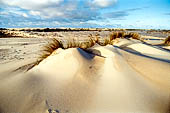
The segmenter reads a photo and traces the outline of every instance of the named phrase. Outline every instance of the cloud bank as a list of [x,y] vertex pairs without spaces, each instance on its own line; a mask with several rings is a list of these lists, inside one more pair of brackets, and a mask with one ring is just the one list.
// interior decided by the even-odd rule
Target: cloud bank
[[75,24],[73,23],[78,24],[93,20],[102,19],[100,12],[100,10],[109,8],[110,7],[114,7],[115,3],[116,5],[117,0],[0,0],[1,7],[2,7],[0,10],[0,14],[1,18],[9,18],[8,22],[4,19],[0,24],[2,25],[21,22],[23,19],[22,23],[24,22],[35,23],[40,21],[43,22],[47,23],[51,21],[53,23],[68,24],[66,23]]
[[[54,17],[61,18],[78,19],[83,20],[85,17],[85,20],[90,19],[97,17],[98,9],[99,8],[106,8],[111,6],[116,3],[116,0],[91,0],[87,1],[71,0],[11,0],[1,0],[1,4],[2,3],[5,5],[12,7],[18,7],[25,10],[28,10],[28,14],[34,16],[39,16],[42,18],[56,18]],[[24,14],[25,16],[27,15],[25,14]],[[83,8],[82,6],[83,3]]]
[[[139,23],[141,27],[142,26],[145,26],[143,20],[140,20],[146,15],[147,15],[145,20],[148,21],[148,17],[147,12],[142,14],[144,15],[142,16],[141,16],[137,13],[134,12],[139,12],[142,10],[146,9],[146,7],[144,7],[144,0],[143,0],[136,2],[131,2],[134,0],[125,0],[127,1],[121,0],[0,0],[0,27],[120,27],[124,27],[128,26],[133,27],[138,26]],[[158,23],[160,19],[155,20],[157,21],[148,22],[146,26],[147,26],[152,23],[154,25],[158,25]],[[165,13],[167,14],[162,14],[168,17],[169,13]],[[136,6],[135,3],[139,3]],[[137,17],[140,16],[140,18]]]

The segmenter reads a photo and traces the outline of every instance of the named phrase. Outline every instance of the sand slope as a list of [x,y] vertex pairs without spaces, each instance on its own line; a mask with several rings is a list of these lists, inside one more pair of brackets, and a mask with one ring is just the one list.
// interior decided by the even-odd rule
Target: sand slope
[[[125,43],[126,47],[121,48],[121,46],[108,46],[102,47],[97,45],[86,51],[78,48],[72,48],[65,50],[60,49],[56,51],[50,56],[28,72],[16,74],[7,78],[0,78],[0,112],[5,113],[15,112],[28,113],[50,113],[53,111],[57,113],[102,113],[125,112],[140,112],[163,113],[168,112],[170,105],[170,63],[163,60],[157,60],[160,59],[165,59],[169,54],[169,53],[157,55],[157,48],[156,50],[152,48],[152,54],[148,54],[150,48],[144,45],[148,52],[148,53],[140,50],[141,44],[130,45]],[[153,58],[139,55],[138,52],[152,56]],[[134,52],[126,51],[130,50]]]

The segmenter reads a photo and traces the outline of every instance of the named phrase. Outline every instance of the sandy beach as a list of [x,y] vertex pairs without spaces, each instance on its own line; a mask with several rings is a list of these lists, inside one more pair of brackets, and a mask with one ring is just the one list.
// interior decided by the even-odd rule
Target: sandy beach
[[0,113],[108,113],[121,112],[158,113],[168,113],[170,109],[170,52],[159,47],[153,46],[134,39],[126,40],[128,39],[120,39],[118,43],[111,45],[101,46],[97,44],[87,50],[79,48],[59,49],[55,50],[52,54],[37,65],[33,66],[41,52],[42,47],[46,44],[48,39],[40,38],[0,38],[0,52],[1,56],[0,63]]

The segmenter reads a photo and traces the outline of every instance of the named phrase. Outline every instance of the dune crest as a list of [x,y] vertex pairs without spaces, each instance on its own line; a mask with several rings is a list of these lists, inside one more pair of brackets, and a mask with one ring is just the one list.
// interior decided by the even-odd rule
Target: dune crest
[[4,113],[9,112],[40,113],[49,113],[53,112],[70,113],[79,113],[83,112],[90,113],[94,113],[127,112],[156,112],[163,113],[169,111],[170,89],[170,76],[168,75],[170,72],[170,64],[165,61],[154,59],[150,57],[141,56],[138,52],[145,54],[154,58],[162,59],[170,55],[167,52],[165,56],[154,56],[157,52],[153,49],[152,54],[143,53],[139,48],[141,46],[145,46],[145,49],[150,49],[149,46],[138,44],[131,44],[135,42],[124,41],[122,44],[113,46],[111,45],[103,46],[96,45],[86,50],[78,48],[70,48],[65,50],[59,49],[55,51],[49,56],[37,65],[25,73],[16,74],[15,76],[11,76],[7,79],[1,78],[0,87],[0,101],[4,104],[0,104],[0,112]]

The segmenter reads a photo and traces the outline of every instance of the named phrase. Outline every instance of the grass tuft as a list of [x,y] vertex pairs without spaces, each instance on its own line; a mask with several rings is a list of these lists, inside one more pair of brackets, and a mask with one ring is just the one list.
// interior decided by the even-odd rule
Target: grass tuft
[[79,47],[80,43],[74,39],[70,40],[67,40],[66,47],[65,49],[70,48],[74,48]]
[[118,31],[120,32],[112,32],[109,36],[109,40],[108,38],[104,38],[104,39],[99,38],[97,43],[102,46],[104,46],[108,44],[112,45],[120,41],[117,40],[120,38],[124,38],[129,39],[130,38],[138,40],[140,40],[140,35],[137,33],[133,32],[127,33],[123,31]]
[[111,40],[109,38],[106,38],[102,39],[98,39],[98,42],[97,43],[102,46],[107,46],[105,45],[111,44]]
[[89,39],[86,41],[82,42],[76,41],[74,38],[72,41],[68,40],[66,44],[66,48],[64,49],[71,48],[80,48],[84,49],[94,46],[95,42],[90,36]]
[[30,65],[32,66],[28,66],[30,67],[26,70],[28,71],[37,65],[42,61],[52,54],[53,52],[59,48],[65,49],[64,48],[63,44],[56,39],[54,38],[53,38],[51,39],[50,40],[47,45],[44,46],[42,50],[42,54],[39,55],[41,56],[39,56],[37,61],[32,64]]
[[38,60],[36,64],[37,65],[43,60],[49,56],[56,50],[59,48],[63,48],[64,50],[63,44],[56,39],[54,38],[52,38],[48,44],[43,47],[42,54],[40,55]]
[[88,41],[82,42],[80,44],[79,48],[86,49],[91,47],[95,45],[96,41],[91,38],[89,38]]
[[128,34],[130,38],[131,37],[133,39],[140,40],[140,35],[139,34],[135,32],[132,32]]
[[169,46],[170,46],[170,36],[169,36],[165,39],[164,44],[164,45]]
[[109,37],[111,41],[112,40],[113,40],[117,38],[123,38],[125,36],[125,32],[115,32],[111,33]]
[[[64,46],[64,42],[61,42],[54,38],[52,39],[51,40],[46,46],[44,46],[43,52],[40,56],[38,61],[34,64],[37,65],[43,60],[52,54],[56,49],[60,48],[64,49],[73,48],[80,48],[85,49],[89,48],[93,46],[97,43],[102,46],[105,46],[109,44],[112,45],[118,42],[119,42],[118,38],[131,38],[139,40],[140,39],[140,35],[137,33],[126,33],[122,31],[120,32],[114,32],[109,35],[109,37],[101,38],[99,34],[96,34],[94,37],[91,33],[88,37],[89,37],[87,41],[81,42],[75,39],[69,40],[67,40],[66,45],[67,46]],[[166,44],[170,44],[170,35],[165,41]]]

